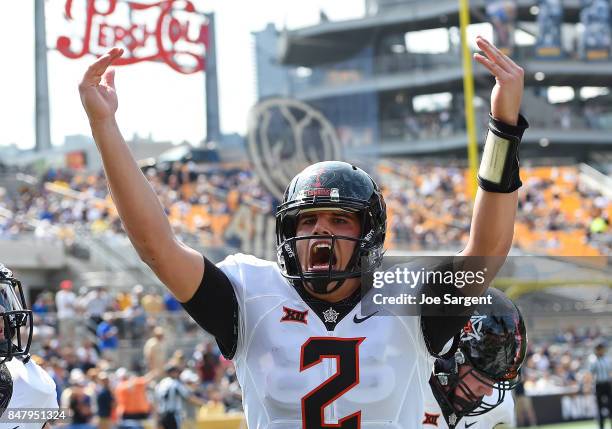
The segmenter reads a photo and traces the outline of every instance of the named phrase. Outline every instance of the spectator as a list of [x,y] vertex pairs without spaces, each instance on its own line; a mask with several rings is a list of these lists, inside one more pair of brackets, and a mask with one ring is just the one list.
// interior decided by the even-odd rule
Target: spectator
[[114,362],[117,362],[117,350],[119,345],[117,328],[113,325],[114,319],[112,313],[104,313],[103,320],[98,326],[96,332],[98,339],[98,346],[103,357]]
[[176,299],[170,292],[166,291],[163,298],[166,311],[171,312],[175,312],[179,311],[183,308],[182,307],[178,301]]
[[47,369],[56,386],[57,399],[59,405],[61,402],[62,394],[66,386],[67,375],[65,369],[62,365],[62,361],[56,357],[49,360],[42,358],[44,362],[48,362],[50,368]]
[[92,340],[87,339],[83,342],[82,346],[77,349],[76,353],[81,365],[80,366],[83,372],[87,372],[90,368],[95,368],[99,358],[99,355]]
[[129,309],[132,305],[132,298],[130,294],[124,292],[120,292],[116,295],[115,299],[118,311],[125,311]]
[[142,299],[144,295],[144,289],[142,285],[138,284],[134,286],[131,296],[131,301],[132,305],[137,305],[142,306]]
[[144,295],[141,302],[143,308],[145,312],[149,315],[154,315],[158,314],[163,311],[164,307],[163,300],[161,296],[157,294],[147,293],[149,294]]
[[[191,391],[200,398],[202,398],[202,393],[200,390],[199,377],[192,369],[186,369],[180,372],[180,381]],[[200,407],[192,402],[187,402],[184,406],[184,419],[194,421],[198,419],[198,412]]]
[[66,340],[75,338],[76,318],[76,296],[72,290],[74,284],[69,280],[63,280],[60,284],[60,289],[56,294],[55,298],[59,328],[59,335]]
[[220,391],[212,384],[207,386],[207,397],[208,399],[204,405],[200,410],[199,418],[204,419],[225,414],[226,410]]
[[180,371],[182,371],[187,368],[187,363],[183,351],[179,349],[180,350],[175,350],[168,362],[169,365],[172,365],[178,367]]
[[609,226],[608,223],[607,219],[606,219],[600,215],[592,220],[590,224],[589,231],[592,234],[603,234],[607,231]]
[[93,425],[91,425],[91,422],[93,415],[91,399],[85,392],[86,381],[83,379],[72,385],[72,389],[69,401],[69,407],[71,411],[72,419],[71,429],[94,429]]
[[112,422],[111,418],[112,414],[112,410],[114,407],[114,399],[110,388],[108,374],[102,371],[98,376],[97,397],[97,407],[98,429],[112,429]]
[[111,299],[104,287],[95,287],[94,289],[86,294],[83,300],[83,306],[84,306],[86,315],[90,318],[90,323],[95,329],[102,321],[104,313],[110,310]]
[[214,351],[214,346],[212,342],[206,343],[204,354],[203,352],[202,356],[202,360],[198,362],[197,367],[199,375],[202,381],[203,385],[207,385],[214,382],[217,378],[218,370],[220,363],[219,355]]
[[153,335],[146,342],[143,349],[143,354],[149,371],[157,371],[161,375],[165,364],[166,364],[168,351],[166,342],[164,339],[164,329],[159,326],[154,328]]
[[519,381],[514,391],[516,419],[518,426],[529,426],[533,427],[537,426],[537,421],[531,397],[527,396],[525,392],[523,377],[521,373],[519,376]]
[[48,313],[49,311],[48,302],[44,293],[40,293],[37,297],[35,301],[32,305],[32,309],[33,313],[40,315],[44,315]]
[[171,364],[166,369],[166,377],[162,379],[155,389],[155,397],[158,408],[159,424],[163,429],[179,429],[181,426],[181,422],[183,407],[183,401],[189,401],[197,405],[204,405],[204,401],[199,398],[180,381],[180,368]]
[[118,418],[121,420],[143,420],[149,417],[151,410],[151,406],[147,397],[147,385],[157,376],[157,372],[152,371],[143,376],[135,376],[124,368],[119,368],[116,372],[116,376],[119,381],[116,387],[114,396],[116,401]]
[[140,304],[139,300],[130,299],[131,305],[123,311],[124,321],[127,337],[131,339],[140,339],[144,337],[146,328],[146,315],[144,310]]
[[46,361],[50,361],[54,359],[60,358],[60,354],[52,347],[51,342],[52,341],[46,341],[43,345],[42,349],[41,354],[42,359]]
[[608,417],[612,424],[612,390],[611,386],[612,378],[612,364],[605,355],[606,347],[602,341],[595,348],[595,353],[589,358],[590,366],[590,371],[593,375],[595,382],[595,392],[597,404],[599,428],[604,429],[605,418]]
[[[420,250],[431,247],[457,248],[465,243],[471,213],[465,193],[465,171],[451,164],[436,165],[387,159],[381,161],[379,169],[387,203],[390,208],[388,244],[408,250]],[[265,191],[254,173],[241,169],[191,174],[189,165],[177,163],[166,171],[149,169],[147,176],[160,198],[177,234],[204,243],[242,245],[242,239],[234,235],[225,238],[226,229],[222,227],[236,211],[248,205],[271,217],[273,197]],[[516,246],[525,246],[553,254],[562,254],[566,250],[560,236],[571,234],[586,238],[586,244],[605,256],[612,248],[612,241],[599,232],[608,228],[609,201],[600,193],[580,185],[575,167],[550,168],[549,178],[524,168],[526,179],[519,195],[520,210],[517,220],[536,235],[534,243],[522,237],[532,235],[517,230]],[[43,176],[40,183],[28,187],[18,197],[2,198],[2,206],[14,213],[13,219],[0,219],[0,234],[9,237],[32,229],[24,219],[41,219],[40,236],[71,241],[75,235],[75,225],[98,230],[98,222],[103,221],[104,237],[123,238],[124,234],[116,212],[111,209],[105,180],[102,174],[88,176],[61,169],[57,174]],[[408,112],[388,118],[397,124],[387,128],[392,132],[420,138],[436,138],[457,132],[464,125],[453,106],[429,112]],[[163,309],[162,297],[148,294],[142,305],[149,314],[156,314]],[[44,190],[46,180],[81,194],[79,199],[71,198]],[[601,125],[608,112],[601,111],[601,106],[587,104],[583,112],[590,112],[594,123]],[[577,196],[581,201],[582,217],[568,212],[562,206],[573,205]],[[574,129],[579,123],[566,124],[568,116],[567,106],[561,106],[560,115],[567,119],[556,121]],[[589,212],[594,207],[602,209],[601,218]],[[560,196],[550,203],[549,190]],[[581,249],[581,253],[590,254],[590,249]],[[555,231],[554,236],[548,236],[548,231]],[[207,207],[203,212],[198,204]],[[97,198],[106,200],[103,204]]]
[[81,372],[82,373],[84,372],[81,370],[79,361],[75,351],[71,343],[68,345],[64,345],[61,350],[61,357],[64,361],[66,365],[66,369],[72,374],[74,370],[79,370],[75,373]]

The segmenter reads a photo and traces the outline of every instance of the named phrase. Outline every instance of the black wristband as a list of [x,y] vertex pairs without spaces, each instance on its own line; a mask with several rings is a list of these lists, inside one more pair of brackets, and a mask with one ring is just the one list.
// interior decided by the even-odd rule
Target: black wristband
[[519,114],[518,125],[510,125],[502,122],[496,119],[491,115],[489,120],[487,137],[478,175],[478,184],[484,190],[489,192],[504,193],[512,193],[522,185],[519,173],[519,145],[524,132],[528,128],[529,124],[523,116]]
[[529,125],[526,119],[520,112],[517,125],[510,125],[503,122],[493,117],[491,113],[489,115],[489,124],[488,122],[489,129],[496,133],[498,135],[508,139],[514,138],[520,142],[525,131],[529,126]]

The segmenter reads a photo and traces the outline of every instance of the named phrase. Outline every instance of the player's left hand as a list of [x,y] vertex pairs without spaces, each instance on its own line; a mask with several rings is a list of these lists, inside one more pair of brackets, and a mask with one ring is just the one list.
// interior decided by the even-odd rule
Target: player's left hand
[[479,48],[486,54],[474,53],[474,59],[488,69],[496,77],[496,83],[492,91],[491,100],[491,113],[493,117],[509,125],[517,125],[524,86],[524,70],[503,53],[495,46],[490,42],[478,35],[476,42]]

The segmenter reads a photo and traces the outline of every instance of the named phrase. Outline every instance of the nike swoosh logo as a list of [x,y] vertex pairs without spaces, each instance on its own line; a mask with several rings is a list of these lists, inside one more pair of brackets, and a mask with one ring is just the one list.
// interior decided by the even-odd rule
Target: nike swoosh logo
[[465,425],[466,429],[474,425],[475,423],[476,425],[476,421],[473,422],[468,424],[466,421]]
[[375,312],[362,318],[358,318],[358,316],[356,313],[354,316],[354,320],[353,318],[354,323],[361,323],[365,321],[371,317],[378,313],[378,311]]

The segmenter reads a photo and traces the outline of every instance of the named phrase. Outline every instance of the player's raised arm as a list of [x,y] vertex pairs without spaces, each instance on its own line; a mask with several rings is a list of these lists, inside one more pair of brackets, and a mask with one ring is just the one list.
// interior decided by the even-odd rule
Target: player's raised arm
[[[518,195],[517,189],[521,186],[519,174],[518,149],[524,130],[528,127],[527,121],[519,114],[524,84],[524,70],[485,38],[477,37],[477,44],[485,55],[475,54],[474,58],[495,76],[496,82],[491,95],[491,117],[489,123],[489,129],[478,175],[479,186],[474,207],[468,244],[460,254],[467,256],[496,256],[500,263],[508,253],[513,241],[514,222],[517,209]],[[496,271],[495,267],[488,268]]]
[[124,52],[115,47],[88,67],[79,86],[81,100],[88,117],[95,142],[101,155],[111,194],[127,234],[142,260],[151,267],[158,277],[173,293],[181,301],[187,301],[192,297],[203,279],[204,263],[201,255],[178,241],[175,237],[162,206],[152,188],[138,166],[122,136],[115,118],[115,113],[118,107],[118,100],[114,83],[114,71],[107,68]]
[[[476,197],[468,243],[460,255],[480,258],[467,258],[462,261],[462,270],[474,272],[484,271],[485,282],[460,289],[455,287],[425,288],[424,293],[431,296],[440,296],[447,292],[456,296],[482,296],[503,264],[512,244],[515,218],[518,200],[517,190],[521,185],[519,174],[518,149],[523,133],[528,125],[526,119],[519,114],[523,90],[523,70],[492,44],[479,36],[476,42],[485,55],[475,54],[475,59],[489,70],[497,79],[491,95],[491,116],[489,122],[489,130],[478,175],[479,188]],[[454,336],[467,321],[473,309],[460,306],[429,306],[429,313],[423,314],[422,321],[423,334],[430,351],[439,353],[448,340]]]

